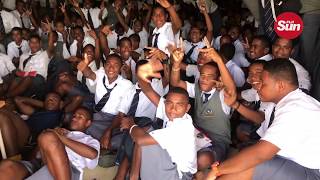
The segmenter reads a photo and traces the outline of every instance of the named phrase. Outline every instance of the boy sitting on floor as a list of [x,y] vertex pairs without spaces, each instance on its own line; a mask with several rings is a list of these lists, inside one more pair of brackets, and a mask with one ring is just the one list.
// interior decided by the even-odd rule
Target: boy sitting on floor
[[92,121],[92,114],[86,107],[79,107],[74,114],[70,126],[70,131],[62,128],[50,129],[44,132],[39,136],[38,141],[43,161],[46,165],[39,170],[35,172],[34,165],[30,162],[23,161],[17,162],[6,160],[2,161],[0,165],[0,179],[23,179],[33,173],[35,173],[28,178],[29,180],[36,179],[82,179],[82,169],[86,167],[91,168],[95,168],[98,162],[100,146],[98,141],[90,136],[84,133],[85,131],[90,125]]

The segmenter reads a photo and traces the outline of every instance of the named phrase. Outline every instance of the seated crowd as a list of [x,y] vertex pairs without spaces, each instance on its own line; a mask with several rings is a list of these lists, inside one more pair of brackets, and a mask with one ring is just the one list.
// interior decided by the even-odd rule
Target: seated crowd
[[299,62],[298,56],[294,56],[296,41],[282,37],[268,38],[247,22],[237,22],[233,16],[228,14],[222,26],[217,26],[212,8],[217,5],[211,1],[199,0],[192,4],[185,1],[158,0],[154,1],[137,1],[131,0],[97,1],[85,0],[81,3],[76,0],[52,3],[16,0],[15,9],[11,11],[0,5],[0,133],[6,155],[0,163],[0,179],[14,180],[19,179],[39,180],[46,179],[66,180],[83,178],[85,168],[94,169],[98,164],[105,167],[118,166],[115,177],[104,177],[104,179],[129,180],[192,180],[237,179],[320,180],[320,130],[320,103],[311,96],[311,78],[308,71]]

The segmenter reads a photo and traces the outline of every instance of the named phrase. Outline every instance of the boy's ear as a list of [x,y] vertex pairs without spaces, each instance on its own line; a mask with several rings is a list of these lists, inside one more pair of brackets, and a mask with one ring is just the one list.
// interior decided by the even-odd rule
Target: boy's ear
[[270,49],[271,48],[264,48],[264,52],[265,54],[269,53]]
[[192,105],[188,104],[186,113],[188,113],[189,109],[190,111],[191,106]]
[[290,53],[291,56],[295,51],[295,48],[292,48],[291,52]]

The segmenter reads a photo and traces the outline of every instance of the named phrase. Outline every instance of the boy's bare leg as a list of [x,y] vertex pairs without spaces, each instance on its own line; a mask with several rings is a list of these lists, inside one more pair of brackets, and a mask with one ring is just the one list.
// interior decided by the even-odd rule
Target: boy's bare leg
[[3,109],[1,110],[0,111],[0,127],[5,145],[7,156],[10,157],[19,154],[19,150],[25,145],[28,139],[30,133],[29,129],[24,121],[17,115],[10,111]]
[[125,157],[120,164],[120,165],[117,172],[116,177],[113,179],[118,180],[125,180],[129,167],[129,162],[127,157]]
[[130,180],[138,180],[139,178],[140,173],[141,159],[141,147],[139,145],[135,144],[134,147],[133,158],[131,166],[130,176]]
[[28,170],[20,163],[10,160],[2,160],[0,164],[0,179],[13,180],[21,179],[25,179],[29,174]]
[[71,175],[70,166],[67,154],[65,150],[65,145],[61,142],[59,138],[54,132],[46,131],[39,136],[38,141],[43,160],[46,162],[49,171],[55,180],[67,180],[71,179]]

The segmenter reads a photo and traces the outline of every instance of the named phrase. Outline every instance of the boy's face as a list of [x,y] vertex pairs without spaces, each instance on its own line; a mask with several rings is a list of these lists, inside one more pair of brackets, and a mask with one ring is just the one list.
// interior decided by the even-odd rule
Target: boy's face
[[64,31],[64,27],[63,23],[59,22],[57,22],[56,25],[56,31],[62,33]]
[[204,53],[200,52],[198,56],[197,62],[198,68],[211,61],[211,60],[204,55]]
[[31,38],[29,42],[29,46],[31,50],[32,53],[35,53],[40,50],[40,43],[39,39],[35,38]]
[[210,65],[204,65],[200,68],[200,72],[199,85],[201,91],[207,92],[211,91],[214,87],[215,83],[214,80],[217,80],[218,78],[217,68]]
[[237,40],[239,38],[240,34],[239,30],[237,30],[239,29],[234,27],[230,29],[228,33],[229,36],[231,36],[232,40],[233,41]]
[[22,41],[22,36],[21,32],[17,31],[13,31],[12,34],[12,38],[15,42],[20,44]]
[[92,7],[92,1],[90,0],[84,0],[84,5],[83,3],[84,7],[84,8],[89,9]]
[[59,110],[60,106],[61,99],[60,96],[56,95],[58,94],[51,93],[47,95],[45,101],[45,109],[51,111]]
[[282,38],[279,38],[274,44],[272,47],[272,53],[275,59],[276,58],[289,58],[291,54],[292,50],[292,46],[290,42],[290,40]]
[[156,27],[159,28],[160,28],[165,24],[166,20],[166,16],[164,10],[160,8],[155,8],[157,9],[154,9],[152,17],[152,20]]
[[257,39],[254,39],[252,42],[248,56],[252,59],[257,59],[261,57],[262,57],[268,53],[268,51],[263,45],[261,41]]
[[30,38],[30,33],[26,30],[22,30],[22,36],[24,40],[29,40]]
[[76,110],[71,121],[70,125],[70,129],[74,131],[79,131],[83,132],[84,131],[90,126],[91,122],[91,120],[89,118],[88,112],[82,109],[77,109],[79,110]]
[[190,31],[190,39],[192,43],[197,43],[201,40],[202,36],[200,29],[193,27]]
[[188,112],[190,108],[190,105],[187,98],[186,99],[185,95],[176,93],[169,93],[165,101],[165,110],[166,114],[170,121],[176,118],[180,118],[184,116],[184,114]]
[[86,46],[84,49],[83,57],[85,53],[86,55],[87,53],[87,55],[89,62],[92,62],[95,58],[95,54],[94,49],[90,46]]
[[142,31],[143,26],[142,28],[142,22],[139,20],[135,21],[135,23],[133,25],[133,29],[135,33],[140,33],[138,32]]
[[108,78],[111,79],[116,79],[120,73],[121,69],[122,63],[116,59],[112,58],[108,59],[105,65],[105,72]]
[[132,50],[135,50],[139,48],[139,42],[132,38],[130,38],[130,39],[132,46]]
[[258,89],[258,93],[261,101],[268,102],[275,102],[276,96],[277,98],[278,90],[278,86],[276,80],[270,76],[269,72],[265,71],[263,71],[262,74],[262,81],[260,89]]
[[120,45],[120,54],[123,59],[127,60],[131,55],[132,48],[131,43],[131,41],[122,41]]
[[74,31],[74,37],[78,42],[82,43],[84,38],[84,33],[79,29],[74,29],[73,33]]
[[261,78],[263,70],[263,65],[261,64],[252,64],[249,68],[248,79],[248,83],[251,84],[254,89],[258,90],[260,88],[261,84]]
[[16,5],[16,9],[21,15],[24,11],[23,9],[24,7],[24,3],[22,2],[18,2]]
[[231,40],[229,36],[222,36],[220,39],[220,47],[224,44],[232,43],[232,38]]

